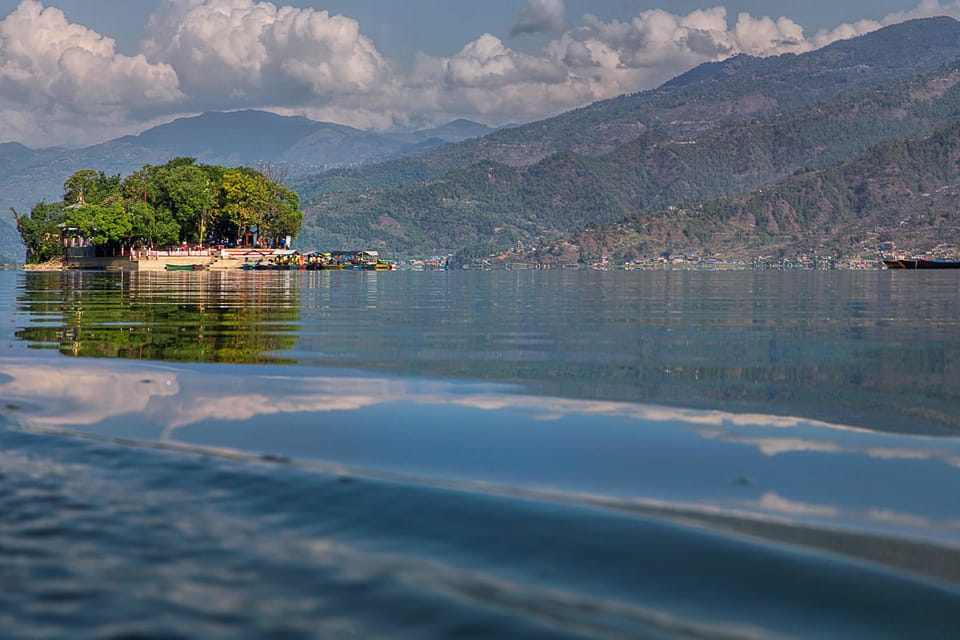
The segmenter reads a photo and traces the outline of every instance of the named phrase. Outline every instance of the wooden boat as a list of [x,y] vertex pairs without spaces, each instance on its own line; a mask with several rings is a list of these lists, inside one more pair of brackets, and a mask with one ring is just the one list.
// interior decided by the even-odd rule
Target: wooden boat
[[883,262],[888,269],[956,269],[960,268],[960,260],[933,259],[921,258],[902,258],[900,259],[883,259]]
[[302,266],[295,262],[273,261],[261,261],[253,264],[249,269],[258,270],[269,270],[273,271],[298,270],[302,268]]
[[170,271],[194,271],[203,269],[203,265],[195,264],[181,264],[167,263],[165,266],[165,270]]
[[245,270],[301,270],[307,268],[304,257],[296,251],[290,250],[274,250],[273,255],[256,258],[256,254],[250,253],[241,267]]

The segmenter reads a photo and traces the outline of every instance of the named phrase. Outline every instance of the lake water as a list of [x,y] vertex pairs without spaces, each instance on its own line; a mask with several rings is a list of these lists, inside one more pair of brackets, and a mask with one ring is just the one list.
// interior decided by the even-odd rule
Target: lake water
[[0,273],[0,638],[956,638],[960,629],[960,274],[944,272],[419,272]]

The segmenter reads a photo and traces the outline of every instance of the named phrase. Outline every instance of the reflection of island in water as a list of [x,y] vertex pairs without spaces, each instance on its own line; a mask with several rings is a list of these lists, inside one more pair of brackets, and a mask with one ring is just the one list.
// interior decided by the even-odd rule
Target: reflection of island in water
[[295,341],[300,319],[299,290],[283,274],[189,273],[68,272],[27,273],[17,300],[18,308],[34,317],[30,325],[16,332],[16,336],[37,348],[55,348],[63,355],[189,362],[257,363],[286,363],[292,361],[277,354],[290,350]]
[[249,273],[27,274],[16,302],[27,323],[15,335],[35,348],[55,348],[64,354],[189,362],[276,363],[445,379],[515,383],[535,395],[646,403],[746,413],[791,415],[891,432],[949,435],[960,433],[960,313],[960,293],[951,272],[925,272],[907,281],[892,272],[533,272],[442,273],[305,271]]

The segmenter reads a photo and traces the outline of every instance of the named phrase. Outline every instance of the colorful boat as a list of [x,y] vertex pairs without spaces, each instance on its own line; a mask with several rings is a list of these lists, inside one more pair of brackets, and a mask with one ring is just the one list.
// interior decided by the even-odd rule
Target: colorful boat
[[960,268],[960,260],[935,259],[921,258],[902,258],[900,259],[883,259],[883,262],[888,269],[956,269]]
[[389,261],[380,259],[378,252],[374,251],[335,251],[331,252],[313,252],[304,256],[304,264],[306,269],[315,270],[374,270],[383,271],[396,269],[396,265]]
[[446,270],[448,269],[448,260],[431,259],[433,260],[416,260],[412,262],[411,269],[417,271]]

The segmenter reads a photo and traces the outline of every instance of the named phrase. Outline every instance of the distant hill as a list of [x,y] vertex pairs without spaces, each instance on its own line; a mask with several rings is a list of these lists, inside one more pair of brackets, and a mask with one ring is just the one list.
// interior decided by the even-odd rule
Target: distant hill
[[169,123],[154,127],[136,136],[129,136],[113,141],[137,147],[172,152],[204,160],[218,158],[232,159],[237,164],[276,161],[291,147],[301,140],[320,130],[336,131],[343,136],[355,132],[347,127],[317,122],[301,117],[288,117],[266,112],[249,110],[223,113],[206,113],[198,116],[177,119]]
[[881,243],[894,243],[901,251],[956,256],[960,246],[960,119],[952,124],[934,133],[899,139],[873,147],[854,160],[824,168],[800,172],[772,186],[731,197],[649,213],[637,213],[627,219],[601,228],[588,229],[563,240],[553,242],[516,259],[558,264],[588,263],[607,258],[615,262],[670,255],[717,253],[727,258],[790,257],[801,255],[846,257],[876,254]]
[[204,163],[255,166],[262,163],[283,163],[295,175],[337,166],[352,165],[399,156],[437,146],[491,133],[494,129],[470,121],[458,120],[434,129],[405,133],[381,133],[364,131],[341,125],[315,121],[299,116],[284,116],[262,111],[248,110],[232,112],[217,112],[179,119],[150,129],[136,136],[128,136],[111,142],[179,155],[194,157]]
[[399,139],[408,139],[413,142],[422,142],[432,139],[439,139],[448,142],[457,142],[473,138],[480,138],[492,132],[496,129],[465,119],[457,119],[444,125],[430,129],[421,130],[408,134],[395,134]]

